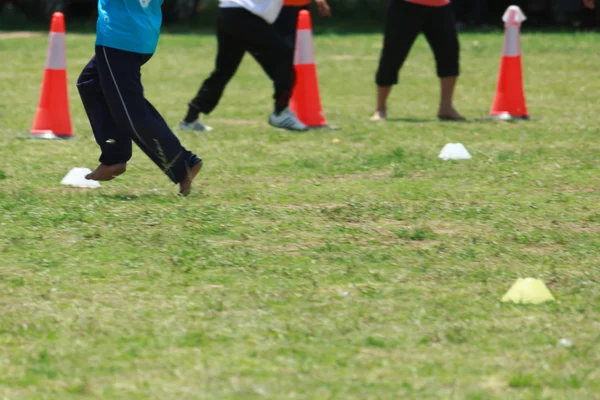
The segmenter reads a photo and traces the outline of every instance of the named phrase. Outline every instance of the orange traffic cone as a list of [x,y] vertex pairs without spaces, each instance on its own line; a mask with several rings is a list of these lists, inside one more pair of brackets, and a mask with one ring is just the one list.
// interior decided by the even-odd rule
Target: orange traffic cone
[[312,26],[310,14],[307,10],[302,10],[299,15],[297,26],[297,32],[294,61],[294,65],[296,73],[296,81],[292,96],[290,103],[290,107],[295,113],[300,121],[311,128],[324,127],[328,127],[323,113],[320,99],[312,36]]
[[64,15],[57,11],[52,18],[48,50],[39,105],[30,134],[30,138],[52,139],[73,137],[69,108],[67,88],[65,33],[65,26]]
[[505,13],[503,17],[505,24],[505,36],[502,61],[501,62],[495,98],[489,116],[504,119],[529,119],[529,115],[526,106],[523,85],[520,42],[520,29],[521,23],[525,21],[526,17],[518,6],[510,6]]

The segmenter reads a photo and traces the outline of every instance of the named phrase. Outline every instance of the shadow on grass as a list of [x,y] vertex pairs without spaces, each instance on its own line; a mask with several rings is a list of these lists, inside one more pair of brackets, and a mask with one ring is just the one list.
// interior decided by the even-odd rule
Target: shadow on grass
[[433,118],[427,119],[422,118],[402,117],[397,117],[393,118],[387,118],[386,122],[393,122],[414,123],[425,123],[438,122],[438,120]]
[[[468,119],[465,121],[442,121],[437,118],[424,118],[402,117],[397,117],[393,118],[388,118],[386,122],[405,123],[435,123],[458,124],[470,124],[477,123],[475,124],[485,123],[489,123],[504,122],[489,117],[473,118]],[[506,122],[512,122],[511,120]]]
[[152,193],[138,195],[132,194],[120,194],[118,193],[114,194],[110,194],[100,193],[98,197],[109,200],[128,201],[141,201],[147,199],[155,200],[157,198],[157,194],[150,194]]
[[[170,203],[182,200],[184,197],[180,196],[174,188],[172,192],[154,192],[139,194],[132,194],[128,192],[98,193],[97,195],[99,198],[111,201],[132,202],[141,202],[148,201],[152,203],[161,204]],[[202,197],[202,198],[206,197],[200,188],[196,188],[193,195],[197,198]]]

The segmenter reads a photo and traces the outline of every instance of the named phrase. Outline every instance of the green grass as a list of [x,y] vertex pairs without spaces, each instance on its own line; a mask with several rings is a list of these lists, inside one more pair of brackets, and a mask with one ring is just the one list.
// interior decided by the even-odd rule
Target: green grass
[[[600,399],[600,158],[598,102],[598,35],[587,34],[527,34],[522,39],[527,100],[533,120],[519,124],[484,121],[494,94],[502,41],[501,33],[462,35],[462,76],[456,95],[456,106],[474,121],[460,125],[434,121],[438,88],[430,52],[423,38],[415,45],[392,98],[389,123],[369,123],[374,101],[373,79],[381,40],[379,35],[328,35],[315,38],[321,95],[328,122],[343,129],[296,134],[271,129],[265,122],[271,107],[271,84],[248,56],[214,114],[204,120],[216,129],[205,134],[179,133],[182,142],[206,160],[191,197],[178,198],[175,186],[136,148],[127,174],[95,191],[63,187],[58,183],[71,167],[95,167],[99,153],[73,83],[94,49],[92,35],[67,35],[72,120],[78,138],[71,141],[28,141],[15,138],[27,135],[37,106],[47,37],[0,40],[0,294],[0,398],[13,399],[426,399]],[[147,95],[173,127],[183,115],[186,103],[212,68],[216,42],[213,36],[166,35],[143,74]],[[558,301],[538,306],[506,305],[498,301],[517,277],[543,278]],[[442,162],[436,156],[447,142],[463,142],[474,158],[463,162]],[[556,346],[561,337],[573,341],[572,349]]]

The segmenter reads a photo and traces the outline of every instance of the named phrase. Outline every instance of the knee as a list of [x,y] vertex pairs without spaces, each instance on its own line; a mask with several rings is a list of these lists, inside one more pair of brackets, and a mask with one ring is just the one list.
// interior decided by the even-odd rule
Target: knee
[[446,77],[455,76],[459,76],[459,48],[458,39],[453,43],[451,43],[438,52],[435,57],[438,77],[442,78]]
[[97,78],[88,74],[84,71],[79,75],[79,76],[76,83],[76,86],[80,89],[87,87],[94,86],[99,86],[99,82]]
[[292,65],[293,67],[294,61],[294,39],[289,37],[283,39],[284,45],[280,46],[280,47],[277,51],[277,55],[276,59],[278,64],[287,66]]
[[86,83],[87,80],[83,73],[81,73],[78,78],[76,84],[77,87],[79,88]]
[[398,79],[399,69],[392,66],[388,63],[384,62],[386,60],[382,60],[377,71],[376,76],[375,82],[377,86],[384,87],[395,85],[398,83]]
[[93,80],[87,79],[82,75],[80,75],[77,81],[76,86],[79,93],[80,97],[87,97],[94,96],[98,90],[99,87],[95,86]]
[[403,66],[411,46],[398,49],[398,44],[384,39],[384,45],[382,50],[376,75],[376,84],[379,86],[391,86],[397,84],[399,72]]
[[447,63],[437,65],[437,74],[439,78],[445,78],[450,77],[459,76],[460,72],[460,67],[458,61],[455,62]]
[[235,74],[235,70],[223,69],[215,69],[206,81],[204,87],[210,87],[210,90],[224,90],[224,89],[228,82],[232,79]]
[[282,38],[288,48],[290,49],[289,54],[293,55],[293,51],[291,49],[295,48],[296,38],[296,31],[283,35],[282,34]]
[[388,87],[396,85],[398,83],[398,79],[395,77],[392,78],[390,77],[381,76],[377,75],[375,81],[376,85],[379,87]]

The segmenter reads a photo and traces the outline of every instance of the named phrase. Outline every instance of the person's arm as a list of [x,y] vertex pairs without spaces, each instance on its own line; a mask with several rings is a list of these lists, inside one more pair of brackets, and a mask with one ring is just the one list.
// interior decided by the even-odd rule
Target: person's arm
[[319,13],[319,15],[329,17],[331,16],[331,10],[326,0],[315,0],[316,5]]
[[595,0],[583,0],[584,6],[591,9],[595,8]]

